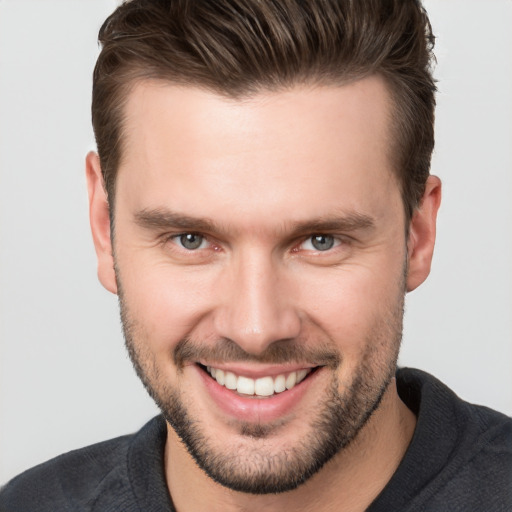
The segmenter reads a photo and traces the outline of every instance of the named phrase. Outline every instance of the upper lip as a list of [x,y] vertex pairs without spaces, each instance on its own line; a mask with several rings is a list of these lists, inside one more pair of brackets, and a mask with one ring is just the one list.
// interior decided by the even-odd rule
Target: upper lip
[[224,363],[200,361],[199,364],[221,370],[231,372],[238,376],[243,376],[255,379],[268,376],[274,377],[305,369],[312,369],[316,367],[315,365],[307,364],[260,365],[237,363]]

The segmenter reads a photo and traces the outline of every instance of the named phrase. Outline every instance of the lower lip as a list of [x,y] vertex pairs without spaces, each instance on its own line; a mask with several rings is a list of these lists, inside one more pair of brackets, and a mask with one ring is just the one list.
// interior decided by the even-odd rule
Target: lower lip
[[275,394],[269,397],[259,398],[255,395],[252,397],[244,397],[225,387],[220,385],[202,369],[196,365],[195,367],[201,378],[210,396],[221,411],[222,410],[227,415],[244,422],[259,423],[264,423],[282,419],[299,405],[308,390],[318,378],[319,374],[323,373],[322,368],[316,370],[293,388],[280,393]]

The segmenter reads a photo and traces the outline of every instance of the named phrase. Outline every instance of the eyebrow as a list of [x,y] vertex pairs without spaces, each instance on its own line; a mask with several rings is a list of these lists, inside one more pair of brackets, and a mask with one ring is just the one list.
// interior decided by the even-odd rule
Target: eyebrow
[[203,231],[207,232],[218,231],[223,231],[215,223],[208,219],[189,216],[161,208],[155,209],[144,209],[135,213],[134,217],[136,222],[140,227],[148,229],[181,229],[189,231]]
[[[162,208],[144,209],[136,212],[134,216],[136,224],[145,229],[152,230],[162,230],[167,229],[209,233],[225,233],[229,230],[207,218],[190,216]],[[375,227],[375,221],[371,216],[357,212],[352,212],[345,214],[323,217],[309,221],[301,221],[293,222],[281,229],[284,232],[288,232],[289,237],[297,237],[315,233],[350,232],[361,230],[369,231]]]

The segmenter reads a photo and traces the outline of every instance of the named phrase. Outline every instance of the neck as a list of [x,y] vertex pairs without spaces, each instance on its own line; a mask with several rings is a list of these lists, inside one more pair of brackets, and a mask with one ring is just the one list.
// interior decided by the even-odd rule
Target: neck
[[166,446],[165,461],[167,483],[177,512],[207,511],[232,512],[272,511],[293,510],[298,511],[315,510],[325,512],[364,511],[379,494],[392,477],[404,455],[411,440],[416,422],[415,416],[400,399],[393,379],[378,408],[350,445],[343,449],[316,474],[295,490],[279,494],[259,495],[246,494],[230,490],[213,481],[198,467],[172,428],[168,425],[168,438]]

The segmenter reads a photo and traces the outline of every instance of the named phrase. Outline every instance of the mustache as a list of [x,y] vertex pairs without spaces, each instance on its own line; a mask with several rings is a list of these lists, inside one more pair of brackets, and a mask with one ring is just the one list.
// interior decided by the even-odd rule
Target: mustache
[[309,347],[295,340],[278,340],[269,345],[267,349],[260,354],[252,354],[247,352],[235,342],[228,338],[220,338],[212,345],[186,337],[178,342],[173,351],[173,358],[177,368],[181,369],[188,363],[195,363],[200,361],[217,362],[247,362],[271,364],[284,364],[289,363],[329,367],[333,369],[337,368],[341,362],[341,354],[330,345],[322,343]]

